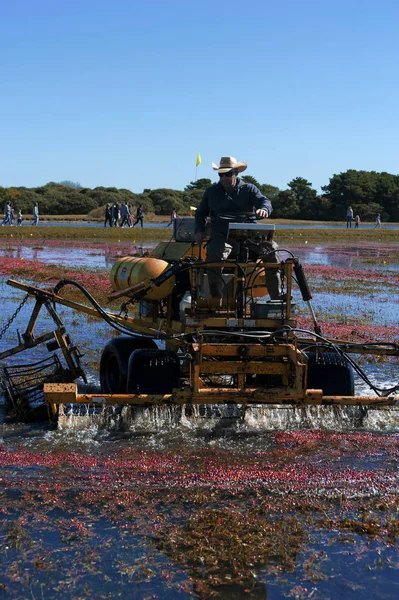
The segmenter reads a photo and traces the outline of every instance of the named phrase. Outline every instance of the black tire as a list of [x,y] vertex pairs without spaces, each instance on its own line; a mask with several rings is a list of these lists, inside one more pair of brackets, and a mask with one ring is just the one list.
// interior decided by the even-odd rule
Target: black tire
[[308,368],[307,389],[322,389],[325,396],[354,396],[355,392],[354,379],[354,372],[352,366],[341,356],[337,353],[331,352],[323,353],[307,352],[308,362]]
[[140,348],[147,348],[156,349],[157,347],[153,340],[138,340],[128,336],[118,336],[107,343],[103,350],[100,362],[100,379],[101,391],[104,393],[126,393],[127,385],[127,378],[129,358],[132,352]]
[[176,353],[171,351],[154,349],[137,349],[130,355],[128,367],[127,392],[134,394],[165,394],[172,393],[173,389],[178,388],[180,379],[180,366],[179,359]]

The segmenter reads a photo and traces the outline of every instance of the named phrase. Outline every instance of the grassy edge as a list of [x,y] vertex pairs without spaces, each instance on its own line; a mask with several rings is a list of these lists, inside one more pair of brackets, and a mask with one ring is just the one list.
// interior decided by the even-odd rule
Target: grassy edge
[[[38,240],[42,241],[49,240],[71,240],[105,242],[113,241],[139,243],[147,241],[169,241],[172,233],[170,229],[153,227],[149,228],[114,228],[75,226],[65,227],[50,226],[42,227],[34,227],[30,226],[18,227],[6,227],[0,228],[0,238],[4,240]],[[289,242],[296,244],[318,242],[367,243],[399,242],[399,230],[389,229],[360,229],[356,230],[343,228],[332,229],[324,228],[309,228],[281,229],[277,227],[273,238],[280,244]]]

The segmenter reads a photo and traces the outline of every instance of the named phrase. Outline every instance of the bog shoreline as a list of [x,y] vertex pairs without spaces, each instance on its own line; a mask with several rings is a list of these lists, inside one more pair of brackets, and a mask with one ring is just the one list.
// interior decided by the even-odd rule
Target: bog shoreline
[[[13,241],[20,240],[37,240],[44,241],[48,239],[115,242],[140,243],[150,240],[157,241],[169,241],[173,233],[173,229],[154,225],[150,227],[137,228],[107,228],[81,224],[64,226],[58,225],[37,226],[25,225],[21,227],[13,226],[0,227],[0,239]],[[307,222],[305,227],[304,222],[292,221],[283,223],[276,220],[272,222],[277,226],[273,237],[278,243],[285,242],[303,243],[320,242],[360,243],[364,242],[369,243],[399,242],[399,229],[361,229],[348,229],[344,226],[340,227],[328,228],[328,223]],[[288,223],[296,226],[287,227]]]

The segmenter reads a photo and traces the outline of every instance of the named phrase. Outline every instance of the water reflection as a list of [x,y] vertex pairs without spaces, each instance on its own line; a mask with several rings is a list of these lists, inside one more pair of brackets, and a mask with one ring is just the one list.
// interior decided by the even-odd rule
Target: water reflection
[[[0,256],[25,260],[32,260],[44,263],[68,266],[72,265],[84,268],[103,268],[110,269],[118,258],[139,253],[140,245],[125,243],[112,243],[96,244],[66,241],[60,242],[51,240],[42,245],[35,243],[5,243],[0,249]],[[326,244],[291,246],[285,243],[284,247],[299,256],[304,265],[316,265],[349,268],[370,268],[382,270],[391,270],[399,268],[399,252],[393,245],[365,246],[346,246],[333,243]],[[150,250],[156,246],[158,242],[149,240],[144,243],[144,248]],[[281,252],[282,259],[286,258],[286,254]]]
[[390,270],[399,268],[399,253],[390,246],[355,246],[339,245],[332,243],[321,245],[310,245],[295,247],[295,254],[299,256],[304,264],[326,266],[349,268],[370,268],[382,270]]
[[[313,303],[315,313],[323,315],[323,320],[327,321],[331,316],[335,321],[338,317],[340,322],[345,323],[351,323],[355,326],[359,322],[372,324],[384,327],[397,326],[398,322],[398,307],[399,297],[395,296],[385,290],[381,284],[375,286],[373,294],[369,296],[344,293],[318,292],[315,296]],[[297,307],[301,299],[297,293],[294,295],[298,297]],[[302,313],[302,306],[300,309]]]
[[[76,244],[72,242],[54,243],[51,241],[45,245],[7,244],[0,248],[0,256],[22,260],[37,261],[44,264],[50,264],[95,269],[105,268],[110,270],[117,259],[126,256],[134,255],[140,252],[140,247],[134,244],[113,244],[95,245],[82,243]],[[157,244],[154,242],[147,242],[146,248],[151,249]]]

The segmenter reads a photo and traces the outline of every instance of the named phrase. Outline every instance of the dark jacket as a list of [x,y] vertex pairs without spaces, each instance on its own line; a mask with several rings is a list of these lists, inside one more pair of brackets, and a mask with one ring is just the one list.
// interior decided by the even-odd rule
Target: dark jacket
[[256,186],[250,183],[245,183],[239,178],[237,184],[231,192],[227,193],[224,189],[223,185],[219,182],[206,189],[201,200],[200,204],[195,213],[196,232],[204,232],[206,219],[209,216],[211,220],[212,228],[212,232],[220,230],[227,230],[227,223],[217,217],[224,214],[233,214],[247,212],[251,212],[258,209],[267,209],[269,216],[272,211],[272,206],[270,200],[264,196]]
[[111,214],[113,219],[118,219],[119,208],[119,204],[116,202],[112,204],[111,210]]

